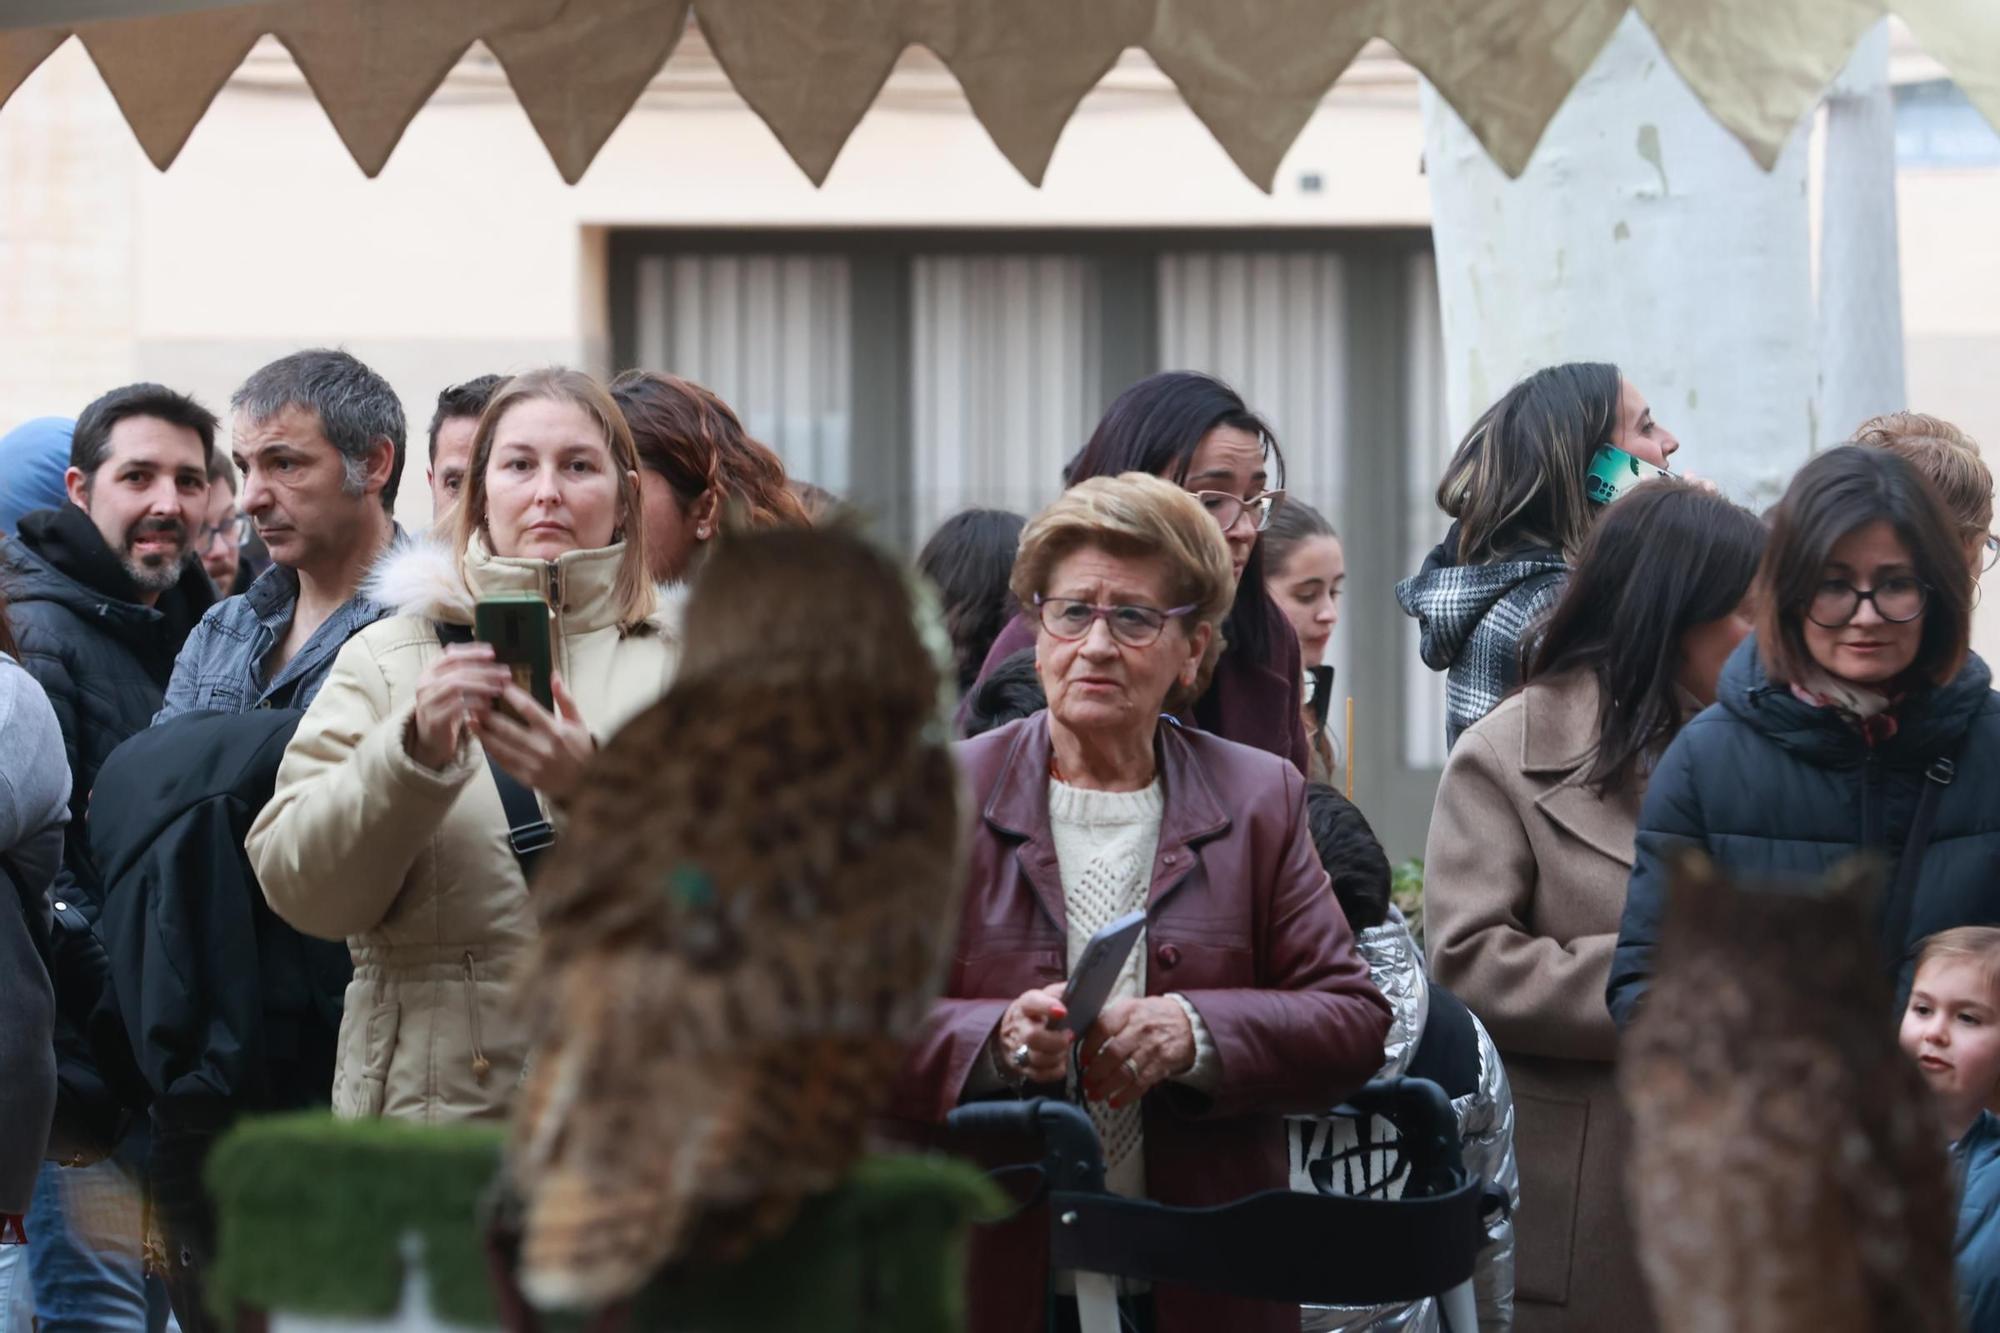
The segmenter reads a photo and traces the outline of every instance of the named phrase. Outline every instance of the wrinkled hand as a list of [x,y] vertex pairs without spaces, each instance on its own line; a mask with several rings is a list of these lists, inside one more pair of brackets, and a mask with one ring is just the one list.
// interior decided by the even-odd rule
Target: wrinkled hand
[[511,681],[510,670],[495,661],[491,645],[473,643],[452,645],[423,669],[416,686],[414,715],[404,746],[414,760],[433,771],[445,768],[455,756],[468,723],[487,714]]
[[1192,1026],[1180,1004],[1168,995],[1116,1000],[1107,1005],[1085,1037],[1082,1050],[1084,1095],[1090,1100],[1107,1101],[1113,1109],[1131,1105],[1157,1085],[1192,1068],[1197,1057]]
[[471,719],[470,728],[486,750],[487,754],[515,779],[559,804],[564,801],[573,789],[596,746],[559,673],[551,676],[552,696],[557,709],[553,714],[542,708],[532,695],[510,681],[498,696],[511,712],[491,708]]
[[[1022,994],[1006,1009],[991,1041],[997,1067],[1036,1083],[1060,1083],[1066,1078],[1069,1049],[1076,1035],[1066,1029],[1051,1028],[1048,1023],[1061,1020],[1067,1013],[1060,999],[1067,983],[1059,982]],[[1016,1065],[1012,1056],[1024,1044],[1029,1050],[1026,1066]]]

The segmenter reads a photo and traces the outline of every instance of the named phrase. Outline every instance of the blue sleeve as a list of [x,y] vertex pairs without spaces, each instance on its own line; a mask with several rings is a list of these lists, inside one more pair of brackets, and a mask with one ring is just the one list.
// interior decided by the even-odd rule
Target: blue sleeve
[[1606,990],[1607,1004],[1615,1023],[1622,1031],[1636,1015],[1650,982],[1661,914],[1674,859],[1681,850],[1706,847],[1706,826],[1695,784],[1697,737],[1686,730],[1670,744],[1650,780],[1637,829],[1634,864]]
[[222,603],[218,602],[207,611],[188,637],[176,658],[171,678],[161,707],[152,718],[151,725],[157,726],[195,708],[197,704],[197,686],[213,634],[213,621]]

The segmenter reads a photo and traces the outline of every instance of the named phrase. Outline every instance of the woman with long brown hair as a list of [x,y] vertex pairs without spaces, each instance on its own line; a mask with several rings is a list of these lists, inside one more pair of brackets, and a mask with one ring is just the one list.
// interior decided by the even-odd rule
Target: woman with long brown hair
[[[665,692],[678,658],[674,638],[661,626],[639,518],[639,461],[624,419],[601,384],[578,371],[556,368],[515,376],[493,398],[479,420],[450,546],[417,544],[393,554],[370,584],[370,594],[399,612],[350,637],[287,748],[273,796],[249,831],[245,847],[271,907],[299,931],[348,943],[356,965],[342,1017],[333,1096],[336,1114],[441,1121],[505,1115],[526,1054],[526,1033],[508,995],[512,976],[536,932],[524,848],[509,832],[550,831],[514,811],[524,803],[552,826],[598,743]],[[552,708],[524,689],[487,643],[467,642],[480,599],[533,596],[548,606]]]
[[1447,676],[1446,744],[1453,745],[1461,732],[1492,710],[1518,683],[1523,643],[1559,600],[1583,543],[1601,508],[1587,489],[1588,472],[1600,446],[1610,446],[1663,471],[1680,444],[1654,417],[1644,396],[1610,363],[1570,363],[1541,369],[1516,383],[1477,419],[1453,455],[1438,489],[1436,501],[1453,525],[1416,574],[1397,586],[1398,602],[1420,625],[1422,658]]
[[698,561],[704,544],[718,535],[725,520],[756,528],[786,524],[809,526],[809,516],[789,486],[783,462],[773,450],[750,437],[734,411],[716,393],[690,380],[658,372],[629,369],[611,382],[610,391],[631,433],[639,457],[643,520],[647,534],[650,574],[658,582],[684,582]]

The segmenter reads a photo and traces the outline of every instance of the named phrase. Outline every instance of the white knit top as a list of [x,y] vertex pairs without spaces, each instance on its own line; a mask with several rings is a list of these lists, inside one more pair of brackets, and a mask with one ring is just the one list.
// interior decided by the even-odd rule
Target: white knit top
[[[1067,922],[1066,970],[1074,968],[1091,937],[1108,922],[1145,906],[1164,812],[1164,795],[1159,780],[1136,792],[1111,792],[1079,788],[1051,778],[1048,803],[1051,837],[1057,856],[1064,893]],[[1103,1142],[1108,1189],[1131,1197],[1145,1195],[1140,1106],[1136,1102],[1114,1110],[1105,1101],[1085,1103]],[[1221,1071],[1213,1043],[1198,1013],[1182,996],[1174,995],[1188,1016],[1195,1037],[1196,1063],[1174,1080],[1211,1090]],[[1146,987],[1147,937],[1141,932],[1106,1002],[1144,996]]]

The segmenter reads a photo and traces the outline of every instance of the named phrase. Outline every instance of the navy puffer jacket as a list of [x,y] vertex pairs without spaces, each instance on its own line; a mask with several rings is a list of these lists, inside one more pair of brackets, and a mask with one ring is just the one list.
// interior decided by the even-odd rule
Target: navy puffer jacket
[[1649,784],[1638,827],[1634,867],[1607,990],[1610,1012],[1622,1028],[1633,1016],[1649,983],[1672,855],[1681,848],[1698,847],[1742,882],[1816,878],[1865,847],[1896,863],[1908,836],[1927,771],[1940,757],[1954,762],[1955,778],[1943,788],[1907,928],[1900,939],[1883,941],[1883,964],[1904,990],[1910,947],[1932,933],[1956,926],[2000,924],[2000,703],[1985,662],[1973,655],[1951,683],[1907,697],[1897,710],[1898,732],[1873,749],[1832,710],[1806,704],[1764,675],[1754,635],[1738,647],[1723,671],[1718,702],[1689,722],[1665,752]]

